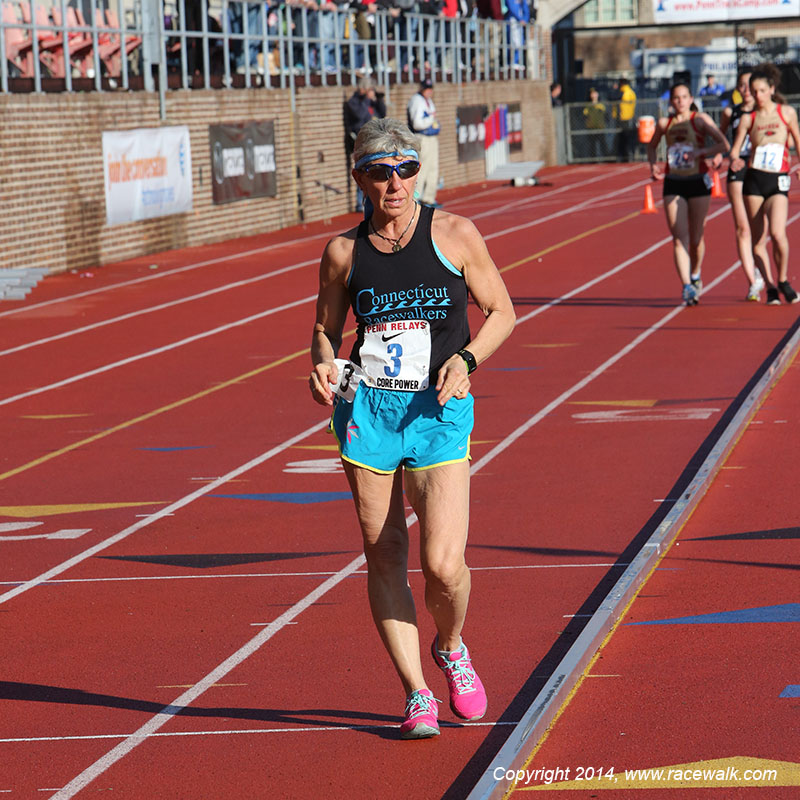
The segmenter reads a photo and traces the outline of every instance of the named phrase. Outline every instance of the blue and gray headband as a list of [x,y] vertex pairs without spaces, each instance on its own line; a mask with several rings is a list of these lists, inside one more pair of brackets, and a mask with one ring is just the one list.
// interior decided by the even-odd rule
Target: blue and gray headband
[[407,149],[402,151],[388,152],[368,154],[359,159],[355,164],[355,169],[359,169],[368,164],[380,159],[392,157],[407,156],[413,157],[414,159],[418,160],[419,156],[416,150],[412,149]]

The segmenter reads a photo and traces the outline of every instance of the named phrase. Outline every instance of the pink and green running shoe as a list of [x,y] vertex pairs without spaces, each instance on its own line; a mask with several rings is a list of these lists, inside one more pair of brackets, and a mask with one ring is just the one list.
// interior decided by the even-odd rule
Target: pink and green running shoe
[[439,735],[438,714],[438,702],[434,697],[431,691],[427,689],[413,691],[406,699],[405,718],[400,728],[400,735],[402,739],[415,739],[428,738]]
[[479,719],[484,716],[487,708],[487,699],[483,684],[473,668],[467,648],[463,641],[459,650],[444,656],[438,651],[438,635],[433,642],[431,650],[435,662],[445,674],[448,683],[450,698],[450,706],[454,714],[463,719],[470,721]]

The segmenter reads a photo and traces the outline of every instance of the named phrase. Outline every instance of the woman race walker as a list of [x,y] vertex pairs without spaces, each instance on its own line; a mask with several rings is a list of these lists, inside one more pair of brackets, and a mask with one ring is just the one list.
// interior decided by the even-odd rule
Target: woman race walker
[[[672,116],[660,118],[648,147],[648,154],[652,180],[664,180],[663,194],[664,206],[668,226],[673,238],[673,255],[675,266],[683,287],[682,298],[687,306],[697,305],[701,288],[701,269],[705,251],[704,234],[705,219],[709,208],[712,182],[705,159],[728,149],[728,143],[709,115],[697,111],[689,87],[679,82],[670,88],[670,104],[675,112]],[[662,137],[667,141],[667,164],[665,170],[656,160],[657,147]],[[707,136],[713,140],[713,145],[705,146]]]
[[[736,171],[729,167],[726,184],[726,190],[731,206],[735,225],[738,254],[748,283],[748,292],[746,296],[747,301],[759,302],[765,285],[774,287],[769,261],[754,258],[752,239],[749,220],[743,197],[743,184],[746,166]],[[720,123],[720,130],[733,142],[738,128],[743,116],[752,112],[755,106],[755,100],[750,92],[749,83],[751,72],[747,70],[738,74],[736,87],[742,97],[742,102],[734,106],[728,106],[723,110]],[[739,155],[745,160],[750,156],[750,136],[745,136]],[[720,166],[723,157],[719,156],[715,159],[715,166]]]
[[[419,168],[419,139],[403,124],[393,119],[372,119],[360,131],[355,142],[353,178],[373,205],[372,217],[328,242],[321,261],[317,315],[311,350],[313,369],[309,382],[314,401],[333,408],[332,424],[360,523],[368,571],[367,590],[374,622],[402,683],[406,699],[400,738],[413,739],[439,735],[438,704],[423,675],[414,600],[408,581],[409,532],[406,521],[406,498],[419,520],[420,553],[425,585],[425,602],[437,630],[431,649],[433,661],[445,674],[453,713],[465,720],[482,718],[487,708],[486,694],[461,637],[470,591],[470,574],[465,562],[469,495],[469,441],[474,419],[470,375],[512,333],[515,317],[510,297],[479,233],[470,220],[414,202],[414,189]],[[346,318],[351,307],[357,323],[356,338],[347,360],[338,357]],[[485,316],[474,338],[470,337],[467,315],[468,293]]]
[[[738,171],[747,165],[743,186],[743,194],[754,242],[753,250],[756,258],[768,263],[767,236],[771,236],[773,244],[772,250],[778,279],[777,286],[767,286],[767,305],[780,305],[780,293],[788,303],[796,303],[800,298],[788,280],[789,245],[786,230],[788,211],[788,193],[791,181],[789,172],[790,160],[788,142],[791,135],[796,143],[800,143],[797,114],[791,106],[784,104],[782,96],[776,91],[781,73],[772,65],[765,65],[753,70],[750,79],[750,90],[755,102],[754,110],[742,117],[730,152],[731,168]],[[749,162],[744,160],[742,150],[747,136],[752,144]]]

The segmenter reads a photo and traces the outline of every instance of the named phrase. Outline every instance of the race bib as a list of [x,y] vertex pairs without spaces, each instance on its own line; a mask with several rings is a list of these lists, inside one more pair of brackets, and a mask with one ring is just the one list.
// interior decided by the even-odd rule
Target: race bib
[[704,184],[707,189],[712,189],[713,185],[713,179],[709,173],[703,173],[703,180]]
[[338,376],[336,384],[330,384],[331,390],[345,401],[349,402],[353,402],[358,385],[365,377],[362,369],[347,359],[335,358],[334,363],[336,364]]
[[772,172],[782,172],[784,151],[785,145],[782,143],[770,143],[768,144],[760,145],[755,149],[752,161],[752,167],[763,171]]
[[405,320],[365,326],[364,340],[359,353],[361,364],[370,385],[380,388],[403,391],[422,391],[428,388],[431,351],[430,324],[424,320]]
[[693,166],[693,147],[685,143],[677,143],[670,146],[667,151],[667,159],[669,167],[674,170],[687,170]]
[[791,179],[789,175],[779,175],[777,181],[779,191],[784,192],[788,192],[791,187]]

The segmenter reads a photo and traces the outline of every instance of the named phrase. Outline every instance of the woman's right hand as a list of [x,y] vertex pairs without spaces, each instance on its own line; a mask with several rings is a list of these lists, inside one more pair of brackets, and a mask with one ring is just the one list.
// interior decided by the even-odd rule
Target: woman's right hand
[[309,386],[314,400],[321,405],[332,406],[334,394],[330,386],[336,384],[338,377],[338,370],[334,361],[326,361],[315,365],[309,378]]

